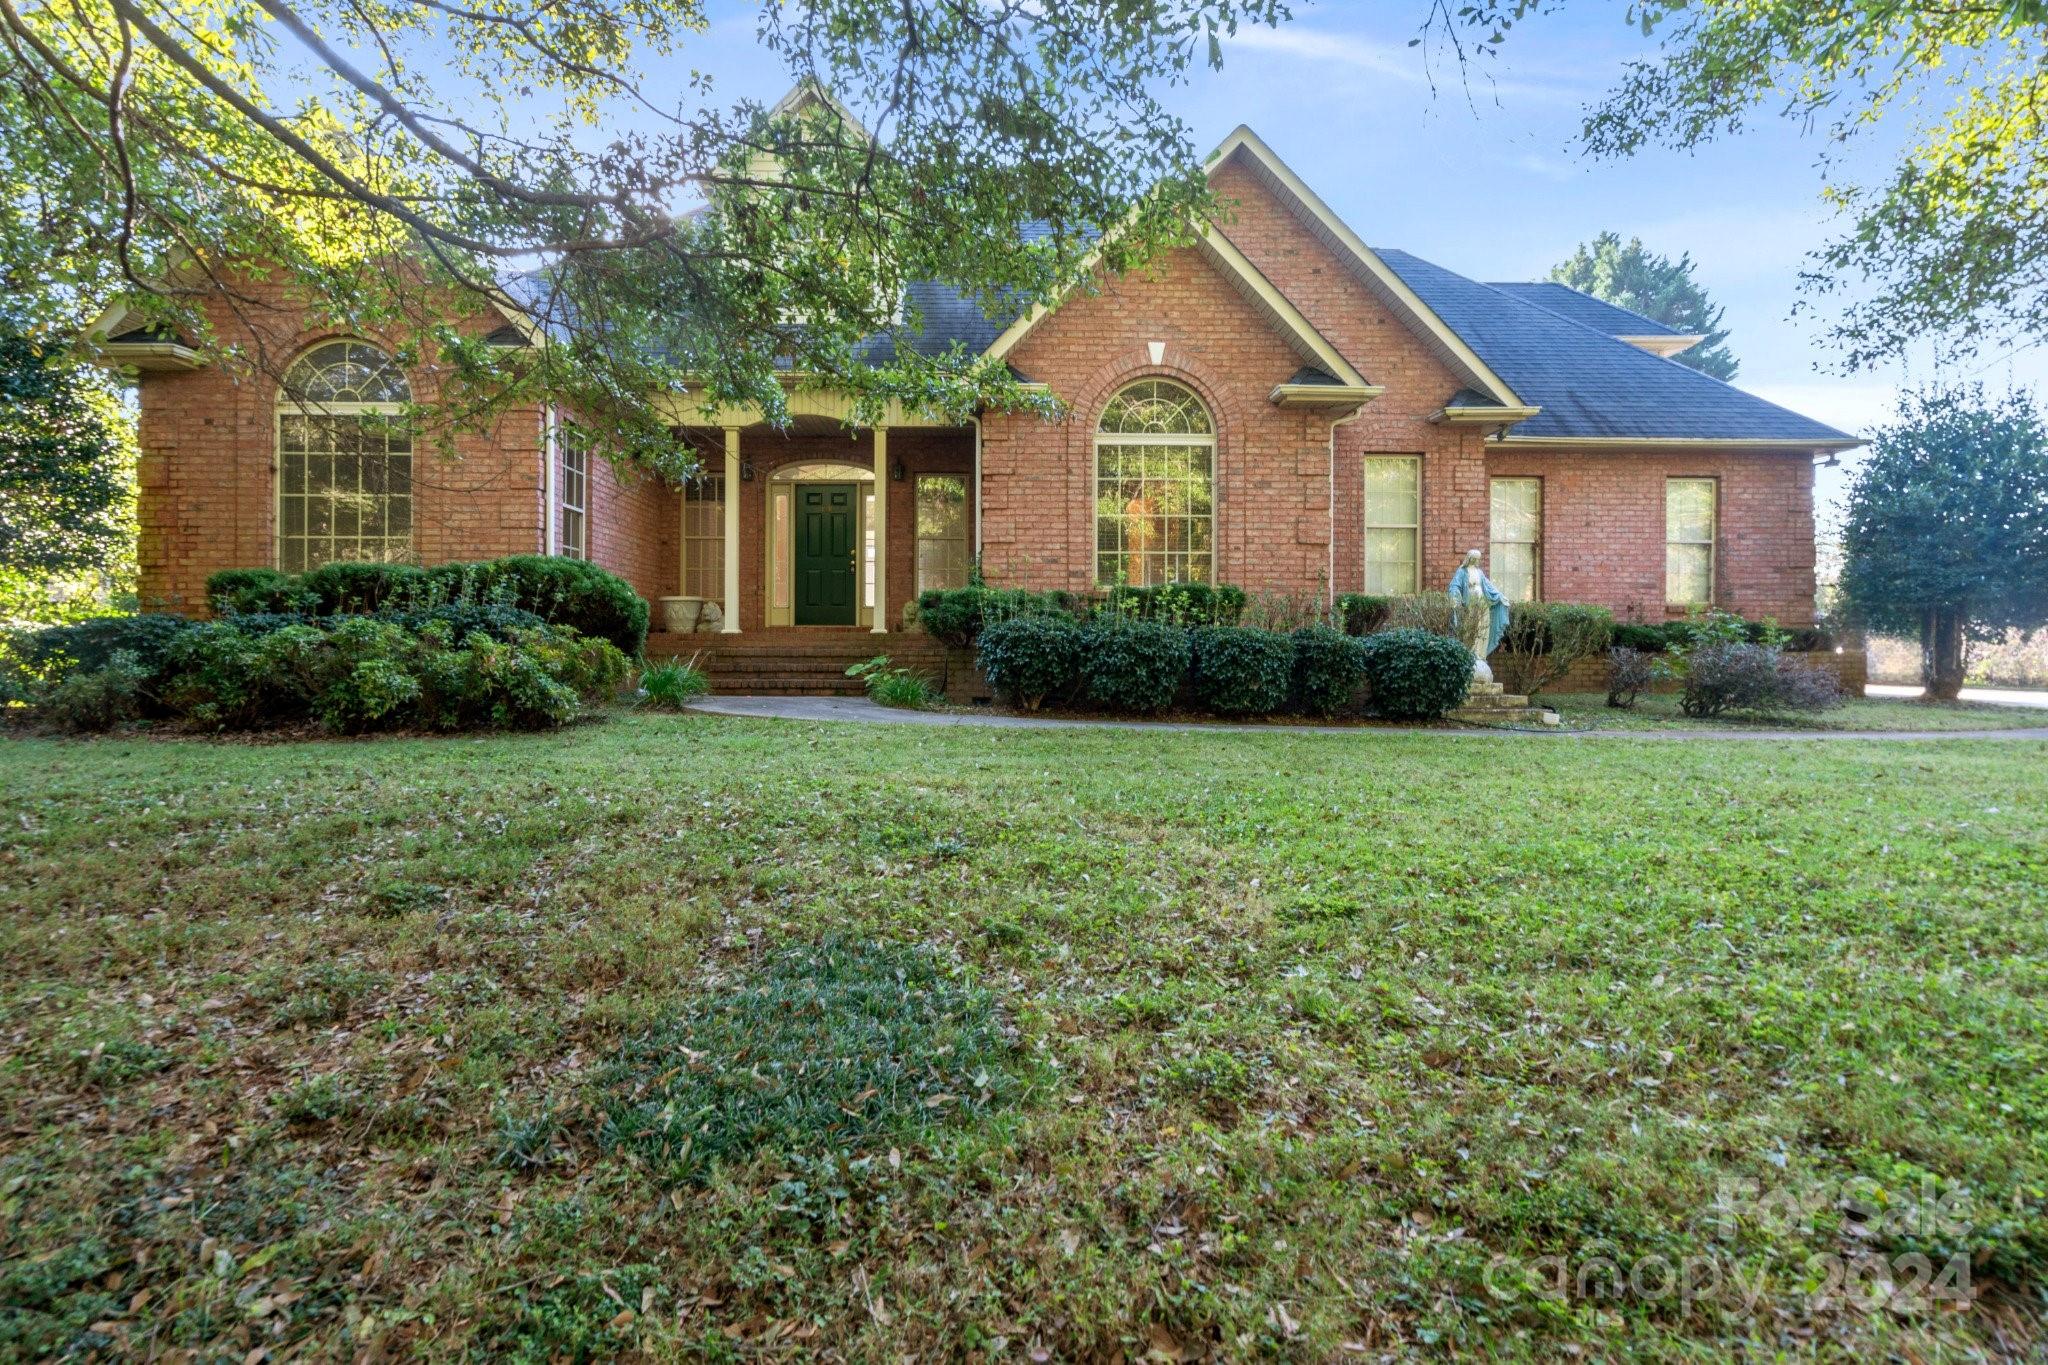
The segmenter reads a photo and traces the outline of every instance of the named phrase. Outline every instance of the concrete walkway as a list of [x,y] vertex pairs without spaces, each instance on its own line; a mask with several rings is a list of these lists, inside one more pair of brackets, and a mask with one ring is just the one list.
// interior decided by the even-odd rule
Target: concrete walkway
[[1420,727],[1164,722],[1017,715],[992,711],[917,711],[883,707],[863,697],[716,696],[697,699],[689,708],[700,713],[749,718],[935,726],[964,726],[1019,730],[1096,729],[1145,730],[1185,733],[1307,734],[1329,736],[1425,735],[1434,737],[1471,738],[1537,736],[1593,740],[1936,740],[1957,739],[2048,740],[2048,726],[1995,730],[1915,731],[1910,732],[1716,729],[1641,731],[1575,731]]
[[[2048,690],[2008,688],[1993,688],[1965,687],[1960,692],[1957,700],[2027,708],[2048,709]],[[1895,699],[1918,699],[1924,691],[1923,687],[1872,683],[1866,687],[1867,695],[1874,698]]]

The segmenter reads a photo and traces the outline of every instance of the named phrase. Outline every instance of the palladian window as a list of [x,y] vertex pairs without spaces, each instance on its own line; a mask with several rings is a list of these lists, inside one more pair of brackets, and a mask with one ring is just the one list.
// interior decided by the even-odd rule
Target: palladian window
[[301,572],[334,561],[397,561],[413,554],[412,442],[404,411],[412,392],[389,354],[361,341],[336,341],[320,345],[298,360],[286,374],[278,407],[279,495],[277,565],[286,572]]
[[1099,583],[1140,585],[1214,581],[1214,427],[1207,409],[1191,390],[1167,380],[1144,380],[1122,389],[1105,408],[1096,439],[1096,572]]

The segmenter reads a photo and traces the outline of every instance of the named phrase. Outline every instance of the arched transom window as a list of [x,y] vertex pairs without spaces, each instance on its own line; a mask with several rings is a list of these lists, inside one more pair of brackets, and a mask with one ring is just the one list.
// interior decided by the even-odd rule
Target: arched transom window
[[1096,437],[1096,575],[1099,583],[1140,585],[1214,581],[1214,426],[1207,408],[1193,392],[1180,384],[1158,379],[1135,382],[1117,393],[1105,408]]
[[287,373],[278,405],[278,566],[287,572],[300,572],[337,560],[407,560],[413,553],[412,442],[403,407],[411,398],[409,385],[389,354],[361,341],[333,341],[318,346],[299,359]]

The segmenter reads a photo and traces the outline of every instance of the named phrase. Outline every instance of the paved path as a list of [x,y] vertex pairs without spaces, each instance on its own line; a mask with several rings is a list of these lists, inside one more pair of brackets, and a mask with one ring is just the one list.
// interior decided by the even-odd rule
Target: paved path
[[[2048,690],[1966,687],[1959,693],[1959,700],[2027,708],[2048,709]],[[1917,699],[1925,690],[1919,686],[1888,685],[1872,683],[1867,686],[1867,694],[1874,698],[1897,699]]]
[[991,711],[915,711],[883,707],[865,698],[715,696],[692,702],[692,711],[738,717],[937,726],[969,726],[1008,729],[1110,729],[1202,733],[1290,733],[1324,735],[1421,735],[1470,738],[1535,736],[1597,740],[1916,740],[1975,739],[2048,740],[2048,725],[2018,729],[1890,732],[1884,731],[1741,730],[1579,731],[1202,723],[1090,719],[1048,716],[1023,716]]

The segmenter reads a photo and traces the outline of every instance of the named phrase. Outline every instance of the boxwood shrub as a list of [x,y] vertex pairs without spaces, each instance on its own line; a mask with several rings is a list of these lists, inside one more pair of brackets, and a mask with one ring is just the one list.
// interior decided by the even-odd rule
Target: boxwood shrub
[[1402,719],[1435,719],[1463,703],[1469,693],[1473,668],[1472,656],[1459,642],[1422,628],[1397,628],[1366,637],[1359,646],[1372,710],[1383,717]]
[[1001,589],[978,585],[958,589],[928,590],[920,594],[914,606],[914,621],[927,634],[947,645],[964,648],[972,645],[986,626],[1015,616],[1078,615],[1078,606],[1072,595],[1064,592],[1035,592],[1019,589]]
[[1393,598],[1361,594],[1346,594],[1338,597],[1334,605],[1337,626],[1347,635],[1361,636],[1373,633],[1384,626],[1392,610]]
[[[624,580],[586,561],[561,557],[525,555],[485,561],[449,563],[426,569],[400,564],[352,562],[328,564],[297,578],[268,568],[219,571],[208,579],[208,597],[217,612],[242,616],[396,614],[414,625],[436,610],[484,612],[482,628],[501,637],[505,624],[531,625],[532,620],[488,617],[492,611],[519,611],[536,620],[607,640],[630,657],[643,650],[650,616],[647,603]],[[448,617],[461,636],[469,623],[458,616]]]
[[1292,636],[1261,629],[1214,625],[1190,632],[1191,658],[1191,693],[1197,705],[1223,715],[1269,715],[1286,706],[1293,681],[1294,643]]
[[312,611],[324,615],[375,613],[383,609],[423,603],[427,597],[428,572],[410,564],[358,561],[333,562],[310,571],[300,578],[300,587],[315,599]]
[[216,571],[205,580],[208,602],[216,613],[256,614],[297,613],[311,611],[317,604],[317,598],[307,591],[297,577],[272,568],[241,568]]
[[1356,695],[1365,674],[1359,641],[1330,627],[1312,626],[1299,629],[1293,633],[1293,664],[1291,684],[1291,705],[1297,710],[1313,716],[1330,716],[1345,708]]
[[1190,633],[1174,625],[1143,620],[1103,618],[1086,629],[1080,666],[1083,688],[1089,702],[1106,710],[1137,714],[1155,714],[1171,707],[1187,677],[1190,663]]
[[1071,689],[1080,673],[1083,628],[1069,616],[1016,616],[987,626],[979,634],[977,664],[993,690],[1006,701],[1029,710],[1037,710],[1049,696]]
[[435,582],[460,589],[443,594],[444,600],[494,602],[532,612],[549,623],[567,626],[584,635],[606,639],[631,658],[644,648],[649,618],[648,604],[622,579],[584,560],[540,555],[520,555],[471,564],[450,564],[430,571]]

